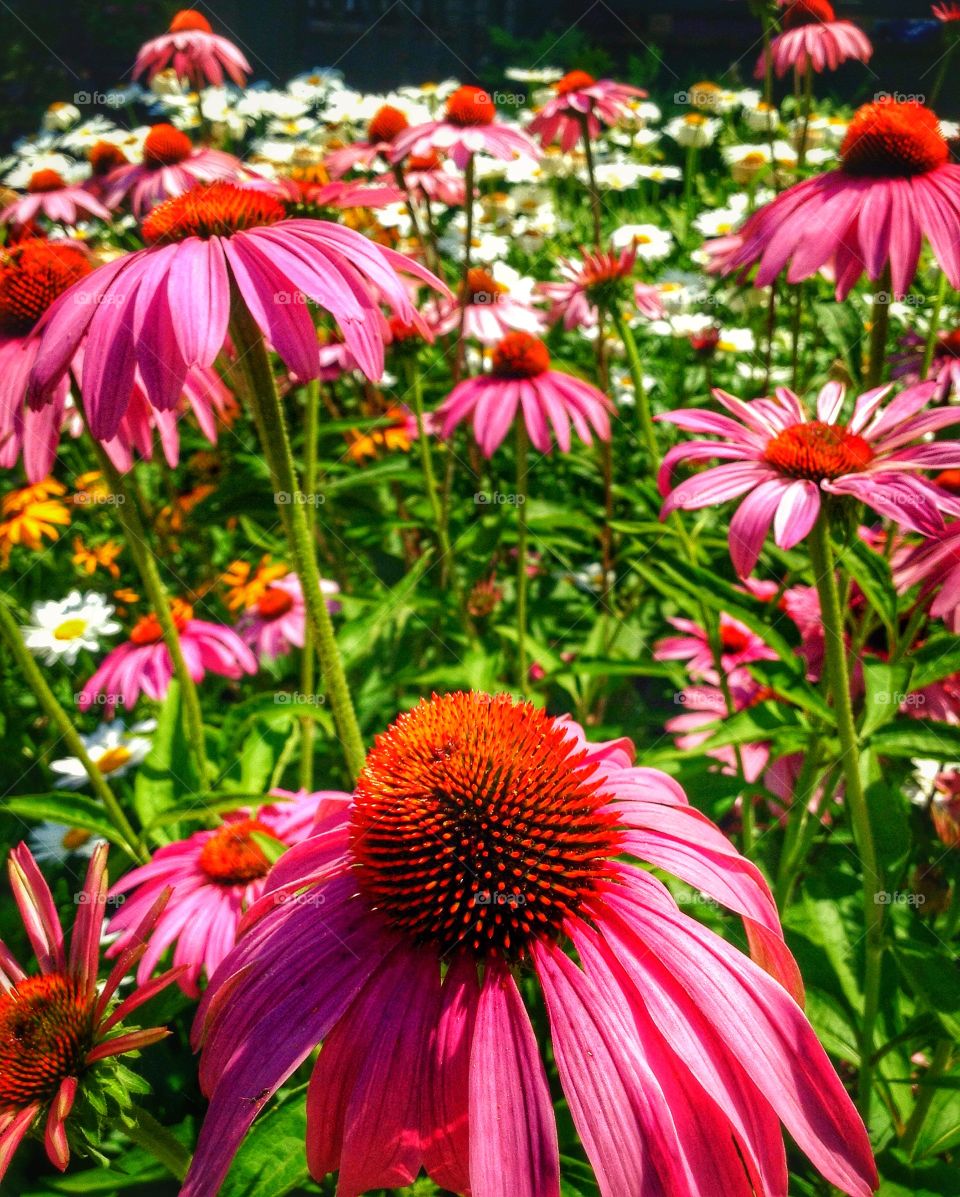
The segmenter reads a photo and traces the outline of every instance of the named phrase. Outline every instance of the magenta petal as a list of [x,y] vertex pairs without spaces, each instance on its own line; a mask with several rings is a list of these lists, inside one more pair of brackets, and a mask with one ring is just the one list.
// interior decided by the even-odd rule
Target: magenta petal
[[788,483],[779,477],[763,482],[748,494],[732,518],[729,529],[729,543],[731,559],[740,578],[748,577],[755,566],[767,534]]

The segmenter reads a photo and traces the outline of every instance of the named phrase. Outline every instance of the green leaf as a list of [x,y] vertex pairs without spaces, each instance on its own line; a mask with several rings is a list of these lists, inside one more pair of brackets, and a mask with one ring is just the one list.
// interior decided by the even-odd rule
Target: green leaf
[[896,944],[894,950],[894,955],[901,974],[916,997],[940,1022],[948,1035],[955,1039],[960,1039],[960,986],[958,980],[956,961],[952,953],[939,951],[927,946],[908,946],[904,944]]
[[904,663],[893,665],[887,662],[873,659],[864,659],[863,664],[866,691],[864,716],[860,731],[861,736],[865,737],[896,719],[901,705],[907,695],[911,667]]
[[960,758],[960,727],[935,721],[917,720],[902,717],[891,724],[876,731],[870,738],[870,744],[879,755],[910,758],[931,758],[945,761]]
[[933,637],[909,655],[908,659],[913,668],[909,687],[915,691],[960,671],[960,641],[955,635]]
[[[924,1120],[921,1132],[917,1140],[915,1153],[917,1158],[935,1157],[960,1146],[960,1090],[956,1087],[960,1080],[960,1068],[954,1068],[953,1072],[930,1082],[937,1090]],[[928,1082],[921,1076],[920,1083],[924,1087]],[[941,1081],[952,1081],[954,1084],[940,1084]]]
[[283,1197],[300,1186],[311,1184],[304,1151],[306,1128],[305,1095],[301,1089],[281,1105],[272,1108],[256,1121],[244,1140],[225,1181],[218,1192],[218,1197]]
[[849,543],[840,555],[840,563],[851,575],[884,625],[891,645],[895,643],[898,618],[898,601],[889,563],[884,557],[870,549],[858,536]]
[[901,788],[890,785],[878,759],[875,745],[862,750],[860,757],[860,773],[877,853],[882,872],[889,879],[898,877],[909,856],[912,839],[909,816],[909,803]]
[[134,793],[134,805],[141,822],[146,825],[156,818],[159,813],[169,809],[185,796],[189,796],[198,802],[197,779],[182,727],[180,687],[175,679],[170,682],[169,690],[160,711],[149,754],[137,770]]
[[0,808],[18,817],[41,821],[47,820],[64,824],[91,832],[118,846],[124,846],[123,839],[95,800],[88,796],[69,791],[55,791],[46,794],[11,797],[3,800]]

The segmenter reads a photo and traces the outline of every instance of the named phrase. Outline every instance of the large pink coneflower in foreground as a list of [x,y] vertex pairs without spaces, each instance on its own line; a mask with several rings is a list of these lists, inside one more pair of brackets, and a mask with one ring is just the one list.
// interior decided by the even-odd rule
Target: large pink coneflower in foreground
[[55,391],[82,341],[84,345],[83,398],[93,434],[106,440],[114,435],[126,410],[134,372],[139,368],[151,403],[163,411],[177,403],[190,365],[212,366],[227,338],[232,302],[242,302],[268,342],[300,381],[320,375],[319,344],[307,298],[332,313],[361,369],[373,380],[382,376],[386,322],[379,304],[386,304],[405,322],[415,325],[429,340],[430,334],[398,272],[408,274],[449,294],[443,284],[417,263],[342,226],[311,219],[286,219],[282,203],[268,194],[220,181],[185,192],[153,209],[141,227],[149,247],[107,263],[60,297],[44,318],[42,340],[31,378],[31,403],[38,407]]
[[145,985],[166,951],[173,946],[172,963],[179,969],[178,984],[188,996],[198,997],[200,976],[210,977],[232,948],[243,913],[262,895],[271,863],[257,836],[287,848],[310,835],[317,817],[349,802],[349,795],[336,792],[292,794],[281,790],[274,795],[287,800],[228,815],[216,829],[199,831],[185,839],[159,847],[150,862],[124,875],[111,889],[110,898],[123,895],[123,903],[109,922],[108,933],[118,936],[106,954],[113,957],[127,950],[145,913],[164,890],[170,890],[170,900],[157,921],[137,971],[138,982]]
[[[656,417],[684,430],[722,437],[677,445],[665,455],[659,478],[661,493],[667,496],[661,518],[678,509],[698,509],[746,496],[730,522],[729,540],[732,563],[743,578],[751,573],[772,524],[776,545],[788,550],[806,537],[820,514],[823,494],[852,497],[902,526],[929,536],[944,529],[943,512],[954,504],[948,493],[921,475],[920,471],[960,466],[960,441],[922,442],[927,435],[960,421],[960,411],[941,408],[925,411],[935,386],[926,382],[904,390],[884,408],[880,405],[893,388],[889,385],[867,391],[857,399],[850,420],[840,422],[845,390],[833,381],[820,390],[814,420],[791,390],[779,387],[775,397],[745,402],[717,389],[713,395],[730,416],[698,409],[676,411]],[[670,490],[675,466],[682,461],[701,462],[717,457],[727,463],[698,473]]]
[[[777,76],[781,77],[791,70],[801,75],[810,70],[820,73],[825,70],[834,70],[848,60],[869,61],[873,51],[870,41],[860,28],[851,22],[837,19],[832,4],[827,0],[780,0],[782,31],[772,39],[769,49],[770,58]],[[761,55],[755,70],[756,78],[762,78],[766,70],[766,56]]]
[[237,46],[225,37],[213,33],[209,22],[203,14],[193,9],[184,9],[176,13],[171,22],[168,32],[145,43],[138,52],[133,71],[134,79],[146,71],[148,84],[162,71],[170,67],[180,79],[189,82],[197,91],[208,85],[217,86],[223,85],[225,73],[238,87],[243,87],[251,70],[250,64]]
[[[105,711],[111,712],[118,704],[129,710],[142,692],[155,701],[163,701],[174,673],[173,665],[159,621],[153,612],[139,619],[132,629],[129,640],[113,649],[85,684],[78,697],[79,710],[88,710],[102,699]],[[193,619],[192,607],[174,599],[172,613],[189,675],[196,682],[202,681],[208,672],[235,680],[257,671],[257,659],[232,628],[208,621]]]
[[786,266],[788,283],[797,283],[826,268],[835,280],[837,300],[843,300],[864,272],[876,282],[889,267],[894,296],[904,297],[915,275],[923,238],[928,240],[938,263],[954,288],[960,288],[960,246],[955,233],[960,224],[960,165],[952,161],[936,115],[918,102],[886,97],[857,109],[840,150],[842,166],[794,185],[749,217],[739,231],[706,244],[713,271],[744,276],[756,265],[755,286],[769,286]]
[[142,909],[139,924],[131,929],[128,945],[102,986],[98,985],[98,967],[107,888],[105,843],[94,849],[77,902],[77,913],[68,950],[52,894],[25,843],[12,849],[7,863],[12,890],[39,965],[39,974],[28,975],[5,945],[0,942],[0,1180],[30,1128],[42,1129],[46,1155],[55,1168],[65,1171],[71,1156],[65,1123],[79,1097],[96,1090],[98,1062],[146,1047],[170,1034],[164,1027],[122,1032],[120,1023],[177,977],[176,969],[132,991],[119,1003],[113,1002],[119,986],[146,948],[146,939],[160,915],[167,896],[158,890],[150,907]]
[[584,71],[573,70],[551,85],[555,94],[536,115],[528,127],[531,134],[539,137],[543,147],[557,141],[564,152],[572,150],[586,128],[587,136],[594,140],[599,136],[604,125],[613,126],[629,114],[631,100],[645,97],[648,93],[642,89],[605,79],[598,80]]
[[[213,1197],[253,1117],[322,1041],[307,1094],[307,1161],[316,1179],[338,1169],[341,1197],[410,1184],[422,1167],[439,1187],[475,1197],[560,1197],[558,1138],[544,1058],[517,978],[539,984],[549,1018],[552,1053],[572,1118],[605,1197],[641,1192],[724,1194],[784,1193],[788,1181],[779,1121],[827,1179],[848,1194],[866,1197],[877,1182],[869,1141],[849,1098],[794,998],[800,982],[763,878],[662,772],[630,766],[630,743],[590,744],[579,726],[504,695],[456,693],[423,702],[378,737],[343,815],[281,858],[201,1003],[194,1034],[203,1045],[200,1080],[211,1102],[181,1197]],[[742,915],[757,963],[680,910],[666,885],[625,856],[666,870]]]
[[[151,128],[144,141],[142,163],[122,165],[111,173],[106,184],[106,201],[109,207],[116,208],[127,199],[137,218],[144,216],[152,207],[166,199],[181,195],[199,184],[225,180],[242,183],[254,174],[233,155],[220,150],[194,146],[187,134],[168,124],[157,124]],[[266,180],[259,180],[261,188]]]
[[472,416],[474,434],[483,453],[489,458],[504,439],[518,414],[522,415],[531,444],[541,453],[550,453],[552,445],[551,429],[562,452],[568,452],[571,445],[571,427],[585,444],[592,443],[591,429],[600,440],[609,440],[612,403],[601,391],[581,379],[550,368],[549,352],[543,342],[528,333],[514,332],[504,337],[494,349],[491,374],[470,378],[457,385],[436,412],[441,422],[440,435],[447,438],[458,424]]
[[56,170],[43,169],[34,172],[27,184],[27,193],[4,208],[0,213],[0,225],[25,226],[40,216],[66,226],[74,226],[80,221],[92,217],[105,221],[112,220],[111,212],[91,191],[80,186],[68,184]]
[[509,160],[519,157],[540,158],[540,150],[526,133],[496,120],[496,108],[490,95],[480,87],[466,85],[457,89],[448,99],[443,119],[407,128],[396,136],[391,144],[390,161],[401,164],[408,156],[423,157],[435,151],[447,154],[461,171],[476,153],[483,153],[502,160]]

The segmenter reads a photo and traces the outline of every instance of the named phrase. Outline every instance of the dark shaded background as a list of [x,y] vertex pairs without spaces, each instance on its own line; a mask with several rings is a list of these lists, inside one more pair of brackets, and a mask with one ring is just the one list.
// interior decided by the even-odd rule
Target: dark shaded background
[[[454,75],[495,86],[502,84],[502,67],[511,64],[596,68],[648,86],[661,96],[705,77],[732,85],[749,82],[757,53],[758,26],[744,0],[403,0],[217,0],[214,5],[195,0],[216,29],[241,44],[254,66],[254,77],[277,85],[313,66],[336,66],[353,86],[372,91]],[[105,90],[125,80],[140,42],[166,29],[170,15],[184,4],[169,0],[0,0],[0,139],[5,144],[35,126],[44,107],[55,99],[71,99],[75,92]],[[856,63],[830,77],[829,86],[845,99],[862,101],[880,90],[925,94],[932,86],[944,34],[925,0],[877,0],[871,3],[838,3],[838,15],[858,20],[874,40],[876,52],[868,70]],[[952,67],[939,106],[944,116],[955,116],[959,92]]]

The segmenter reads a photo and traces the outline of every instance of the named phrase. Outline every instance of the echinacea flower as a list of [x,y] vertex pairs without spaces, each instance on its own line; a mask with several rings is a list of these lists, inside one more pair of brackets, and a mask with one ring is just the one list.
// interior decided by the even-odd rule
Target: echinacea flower
[[22,628],[24,644],[48,666],[61,661],[68,665],[74,664],[81,650],[96,652],[100,647],[101,637],[113,635],[121,630],[121,625],[113,618],[115,608],[96,592],[83,593],[74,589],[64,599],[35,602],[31,609],[30,622]]
[[[214,975],[199,1008],[194,1038],[204,1046],[199,1075],[211,1102],[181,1197],[213,1197],[253,1117],[322,1041],[307,1093],[307,1163],[315,1179],[337,1169],[340,1197],[411,1184],[422,1168],[437,1185],[461,1195],[560,1197],[557,1130],[544,1057],[517,978],[539,986],[547,1011],[552,1052],[569,1110],[604,1197],[640,1192],[749,1194],[786,1191],[786,1165],[778,1119],[830,1182],[854,1197],[868,1197],[877,1179],[864,1126],[794,997],[800,982],[764,879],[664,773],[632,766],[633,748],[627,739],[592,745],[577,724],[503,695],[456,693],[425,700],[376,739],[349,804],[276,862],[263,896],[246,915],[238,943]],[[682,912],[665,884],[624,855],[670,872],[742,915],[758,963]]]
[[[5,945],[0,942],[0,1180],[4,1175],[18,1147],[31,1129],[42,1130],[47,1158],[62,1173],[70,1161],[70,1148],[65,1123],[79,1097],[98,1088],[98,1075],[110,1071],[101,1062],[149,1046],[170,1034],[162,1027],[115,1033],[124,1019],[176,977],[175,969],[136,989],[116,1005],[113,1000],[119,985],[146,948],[145,936],[155,924],[167,895],[157,895],[152,908],[143,910],[140,922],[129,938],[129,944],[102,986],[98,985],[99,948],[107,889],[105,843],[94,850],[79,897],[69,952],[53,897],[25,843],[11,850],[8,865],[11,888],[39,965],[39,973],[28,975]],[[116,1083],[108,1090],[116,1095]]]
[[[780,0],[782,9],[781,22],[782,31],[772,39],[768,52],[778,79],[792,69],[801,76],[810,70],[820,73],[826,69],[833,71],[846,61],[855,60],[866,63],[872,55],[872,45],[861,29],[850,21],[838,20],[830,0]],[[762,53],[755,68],[755,76],[762,79],[766,70],[766,58]]]
[[213,33],[210,23],[202,13],[192,9],[184,9],[176,13],[171,22],[168,32],[147,42],[140,48],[132,72],[133,79],[146,72],[149,85],[161,71],[171,68],[179,79],[186,81],[199,91],[206,85],[218,87],[224,83],[224,73],[239,87],[243,87],[251,70],[250,64],[237,46],[226,38]]
[[597,79],[582,70],[572,70],[551,85],[555,94],[535,116],[528,127],[531,134],[539,137],[543,147],[558,141],[563,152],[571,151],[585,130],[588,137],[595,140],[600,134],[604,125],[613,126],[630,114],[630,101],[648,96],[644,90],[608,79]]
[[526,287],[518,272],[498,262],[492,268],[472,267],[467,271],[466,286],[458,301],[440,308],[434,331],[440,334],[450,332],[458,328],[462,317],[464,335],[486,345],[492,345],[511,331],[521,331],[533,334],[543,332],[544,315],[533,306],[530,281],[526,279]]
[[[944,403],[950,396],[960,394],[960,328],[939,331],[936,336],[932,355],[926,378],[937,382],[936,400]],[[922,381],[920,376],[925,358],[926,338],[908,330],[900,340],[900,350],[891,356],[891,377],[906,384]]]
[[[118,704],[131,709],[142,692],[155,701],[163,701],[174,672],[172,662],[159,621],[153,612],[140,618],[131,631],[129,640],[113,649],[85,684],[78,697],[79,710],[87,710],[100,700],[108,713]],[[201,682],[208,672],[232,679],[257,672],[257,660],[232,628],[208,621],[193,619],[192,607],[176,600],[172,605],[172,612],[189,675],[196,682]]]
[[[883,401],[893,388],[887,384],[859,395],[849,421],[841,422],[845,391],[839,383],[829,382],[819,392],[814,420],[791,390],[779,387],[774,397],[745,402],[717,389],[712,394],[730,416],[699,409],[675,411],[657,417],[686,431],[721,436],[721,441],[700,440],[675,446],[665,455],[659,477],[660,493],[667,496],[661,518],[676,509],[693,510],[746,496],[730,521],[729,540],[732,563],[743,578],[751,573],[772,524],[776,545],[789,550],[808,535],[820,513],[823,494],[850,497],[923,536],[938,534],[944,527],[942,511],[951,502],[948,494],[918,472],[960,466],[960,441],[922,442],[927,435],[960,421],[960,411],[942,408],[924,411],[934,390],[927,382],[905,389],[883,408]],[[670,490],[674,467],[683,460],[698,462],[719,457],[727,463],[698,473]]]
[[[113,780],[123,776],[145,760],[152,746],[148,733],[155,729],[155,721],[146,720],[127,728],[122,719],[114,719],[98,726],[93,733],[80,737],[88,755],[101,774]],[[89,784],[89,777],[81,760],[76,757],[64,757],[50,762],[51,771],[56,774],[58,788],[77,789]]]
[[349,170],[358,166],[369,167],[378,157],[388,162],[393,141],[410,126],[405,113],[393,105],[385,104],[378,109],[368,123],[366,140],[348,145],[334,151],[325,158],[324,163],[333,179],[339,178]]
[[960,520],[950,524],[937,536],[911,549],[896,553],[893,560],[895,580],[899,590],[906,591],[919,583],[923,597],[935,593],[930,608],[931,615],[944,621],[955,632],[960,632]]
[[251,180],[266,183],[232,154],[202,146],[194,146],[187,134],[169,124],[162,123],[153,126],[145,138],[141,163],[122,165],[113,171],[106,185],[105,202],[112,210],[128,199],[133,212],[139,219],[158,203],[180,195],[199,184],[223,180],[240,183]]
[[542,282],[539,289],[552,302],[547,318],[552,324],[562,318],[564,328],[568,330],[578,327],[593,328],[597,325],[599,303],[607,306],[621,298],[636,261],[637,247],[631,243],[621,250],[598,251],[583,251],[583,260],[559,259],[559,270],[565,281],[557,283]]
[[944,24],[949,24],[955,22],[960,22],[960,4],[953,0],[947,0],[947,2],[931,5],[931,11],[933,16]]
[[744,781],[751,784],[759,779],[769,764],[770,744],[766,741],[754,741],[711,748],[709,744],[716,723],[773,698],[773,693],[752,677],[746,669],[740,669],[727,676],[727,690],[731,700],[717,682],[706,682],[687,687],[675,695],[675,700],[682,708],[683,712],[666,720],[664,727],[674,738],[677,748],[685,752],[703,750],[707,756],[719,762],[723,772],[732,775],[742,771]]
[[484,153],[498,159],[509,161],[517,157],[540,158],[540,150],[526,133],[496,120],[496,108],[490,95],[480,87],[465,85],[456,90],[448,99],[442,120],[428,122],[405,129],[394,138],[390,151],[390,162],[401,163],[409,156],[423,157],[435,150],[448,155],[462,171],[475,153]]
[[459,423],[472,416],[474,434],[483,453],[489,458],[506,436],[519,412],[522,416],[531,443],[541,454],[550,453],[552,445],[551,430],[561,451],[568,452],[571,445],[571,427],[585,444],[592,443],[591,429],[603,441],[610,440],[609,413],[614,409],[610,400],[598,389],[578,378],[551,368],[549,352],[543,342],[528,333],[512,332],[494,347],[491,373],[459,382],[436,412],[441,421],[440,435],[447,438]]
[[[681,635],[662,638],[655,646],[653,657],[661,661],[672,660],[683,661],[690,676],[717,685],[721,684],[708,631],[690,619],[675,617],[667,620]],[[718,620],[717,639],[721,667],[725,676],[753,662],[776,659],[776,653],[766,645],[763,639],[741,622],[722,612]]]
[[10,203],[0,212],[0,225],[26,226],[41,215],[52,221],[67,226],[72,226],[91,216],[108,222],[111,218],[111,213],[90,191],[80,186],[68,184],[56,170],[43,169],[34,172],[28,181],[26,194]]
[[126,950],[142,918],[165,889],[172,891],[169,902],[158,920],[137,972],[138,983],[145,985],[165,952],[173,946],[173,965],[181,970],[178,984],[188,996],[198,997],[200,976],[211,977],[234,944],[242,916],[263,893],[271,862],[258,836],[286,848],[308,837],[317,817],[348,802],[350,796],[336,792],[290,794],[282,790],[275,795],[287,800],[227,815],[215,829],[201,831],[157,849],[150,862],[123,876],[111,889],[110,897],[124,896],[123,904],[109,922],[109,934],[118,936],[106,954],[112,957]]
[[175,405],[190,366],[211,366],[226,342],[232,302],[241,302],[274,349],[300,381],[319,376],[319,343],[307,298],[333,314],[361,369],[373,380],[382,375],[384,326],[381,303],[430,336],[399,274],[407,274],[446,293],[444,285],[419,264],[340,225],[309,219],[286,219],[282,203],[268,194],[220,181],[190,190],[155,207],[143,223],[142,232],[149,247],[103,265],[60,297],[44,318],[42,340],[31,377],[31,400],[36,406],[48,399],[84,342],[83,399],[93,435],[106,440],[115,435],[129,403],[135,370],[139,369],[151,405],[164,411]]
[[[306,608],[299,579],[295,573],[290,572],[269,584],[244,611],[236,626],[237,635],[260,657],[273,660],[289,652],[292,647],[303,647],[306,627]],[[327,596],[334,596],[340,591],[337,583],[321,578],[321,591]],[[339,603],[331,597],[327,601],[328,610],[333,613],[339,610]]]
[[835,281],[836,299],[843,301],[864,272],[876,282],[889,266],[893,295],[903,298],[915,275],[923,238],[927,238],[938,263],[954,288],[960,287],[960,250],[955,231],[960,224],[960,165],[953,162],[935,114],[917,101],[883,97],[856,110],[840,149],[841,166],[796,184],[750,216],[738,232],[706,244],[712,271],[744,276],[759,263],[753,284],[768,287],[786,266],[788,283],[795,284],[827,267]]

